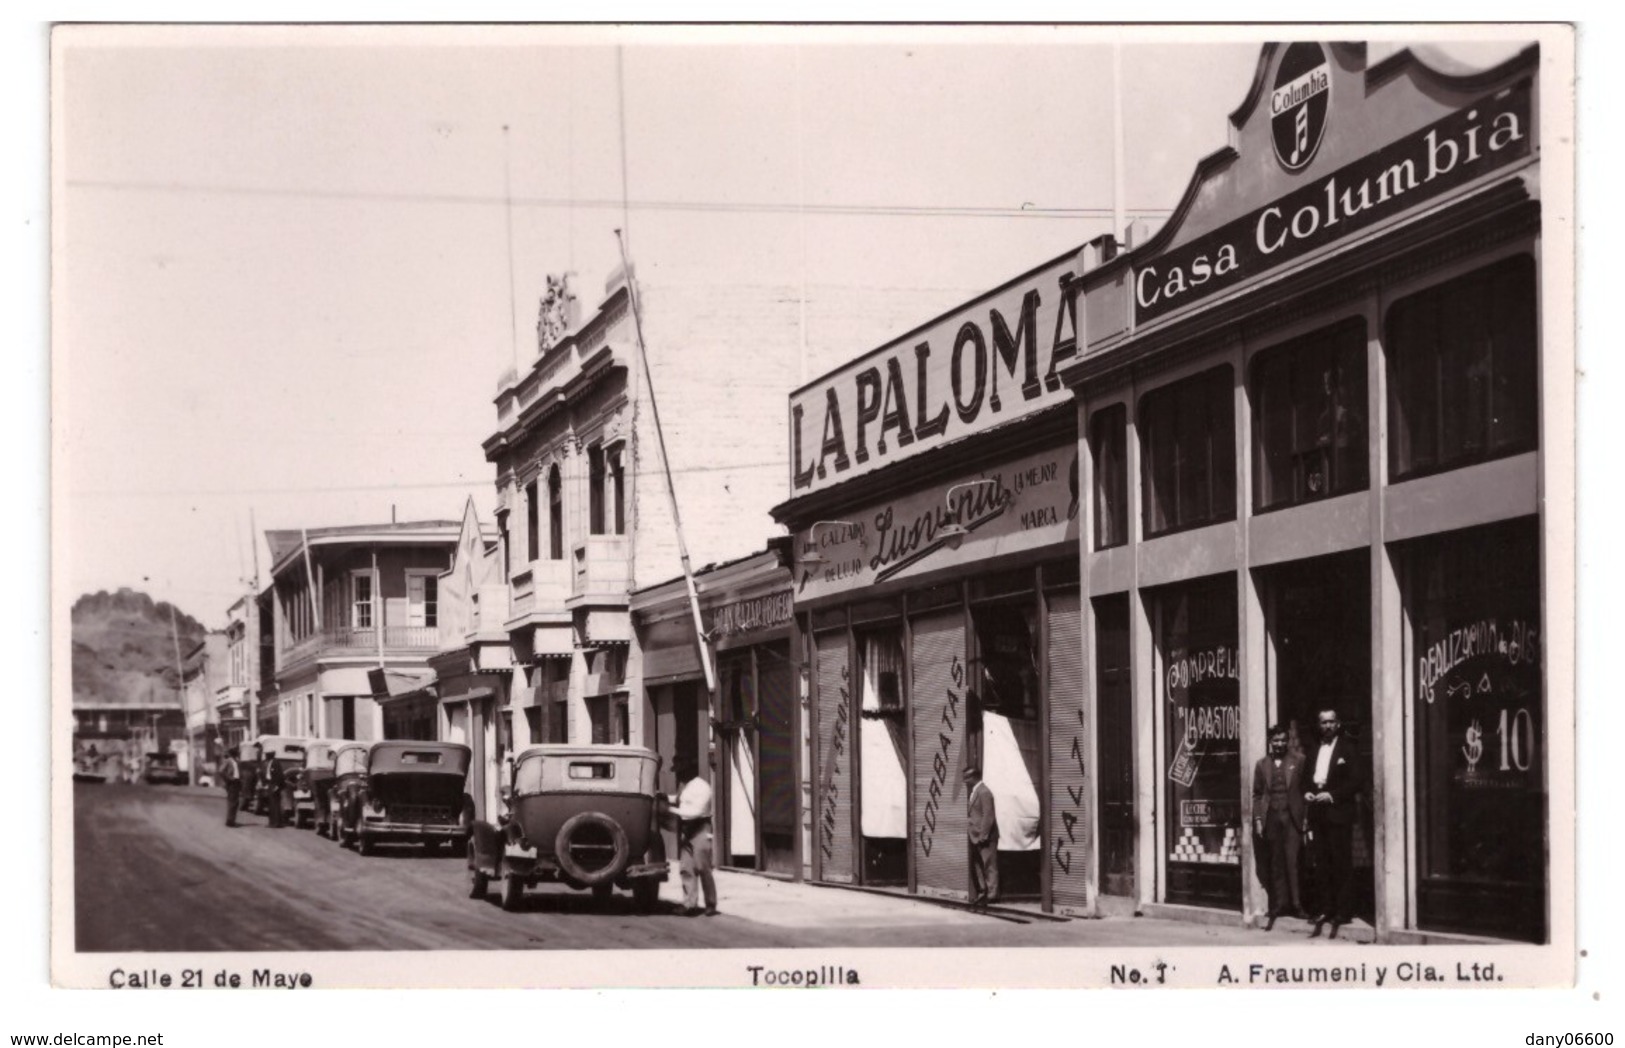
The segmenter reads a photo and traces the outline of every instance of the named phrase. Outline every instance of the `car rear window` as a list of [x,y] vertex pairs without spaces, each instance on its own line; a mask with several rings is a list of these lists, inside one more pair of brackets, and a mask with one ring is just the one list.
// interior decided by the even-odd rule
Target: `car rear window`
[[416,765],[437,765],[442,763],[443,753],[431,751],[403,751],[400,756],[400,763]]
[[614,778],[614,763],[606,762],[571,762],[568,766],[568,778],[575,780],[610,779]]

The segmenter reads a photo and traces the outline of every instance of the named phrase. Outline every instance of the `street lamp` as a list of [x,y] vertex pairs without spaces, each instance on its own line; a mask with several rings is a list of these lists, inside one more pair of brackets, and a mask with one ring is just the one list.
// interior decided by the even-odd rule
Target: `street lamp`
[[937,531],[938,536],[949,541],[953,548],[957,548],[964,538],[971,530],[964,525],[962,507],[955,507],[954,493],[961,489],[969,489],[988,484],[998,485],[998,479],[985,477],[950,485],[945,494],[945,504],[951,515],[950,522]]

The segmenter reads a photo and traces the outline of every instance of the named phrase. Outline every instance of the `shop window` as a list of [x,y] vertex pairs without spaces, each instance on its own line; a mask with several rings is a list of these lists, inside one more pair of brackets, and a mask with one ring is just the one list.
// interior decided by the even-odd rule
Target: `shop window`
[[1291,506],[1368,487],[1366,408],[1365,323],[1354,318],[1263,352],[1252,366],[1252,399],[1254,415],[1254,507],[1260,510]]
[[859,794],[861,805],[863,884],[905,883],[907,871],[907,742],[902,685],[904,658],[901,629],[888,628],[865,631],[858,636],[859,677]]
[[1116,404],[1094,413],[1090,420],[1090,448],[1093,464],[1095,512],[1095,549],[1105,549],[1125,544],[1127,540],[1127,488],[1126,405]]
[[1009,718],[1037,721],[1040,685],[1036,645],[1036,612],[1030,600],[1022,603],[1008,602],[977,607],[973,611],[980,668],[980,686],[977,690],[978,706],[984,710],[991,710]]
[[548,477],[549,525],[549,558],[556,561],[564,559],[564,515],[562,478],[559,468],[556,464],[550,468]]
[[1389,361],[1390,415],[1389,465],[1392,478],[1400,480],[1526,451],[1536,447],[1538,420],[1538,334],[1536,330],[1534,261],[1526,255],[1504,261],[1400,301],[1388,312],[1385,342]]
[[1539,531],[1534,517],[1417,541],[1405,549],[1410,620],[1414,623],[1414,694],[1419,883],[1417,913],[1421,928],[1542,941],[1546,938],[1547,827],[1543,672],[1544,645],[1539,584]]
[[1239,908],[1241,888],[1240,706],[1236,593],[1234,576],[1223,576],[1164,588],[1153,595],[1154,641],[1159,661],[1156,690],[1162,740],[1164,833],[1167,902]]
[[1148,393],[1140,402],[1140,421],[1145,532],[1149,536],[1235,519],[1234,391],[1231,367],[1224,365]]
[[526,560],[531,563],[540,557],[538,483],[534,479],[525,486],[526,518]]

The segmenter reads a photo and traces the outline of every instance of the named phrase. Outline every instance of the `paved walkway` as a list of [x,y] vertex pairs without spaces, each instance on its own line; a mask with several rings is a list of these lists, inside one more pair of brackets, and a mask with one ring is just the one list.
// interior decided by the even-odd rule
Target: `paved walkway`
[[[1150,917],[1113,917],[1056,921],[1037,916],[1037,907],[1004,907],[1001,912],[1016,914],[1032,909],[1031,923],[1019,924],[914,897],[785,881],[744,872],[718,871],[717,878],[721,912],[760,924],[792,929],[855,933],[853,938],[873,945],[873,939],[862,933],[884,928],[898,938],[897,945],[912,945],[929,934],[930,940],[945,945],[998,943],[1065,946],[1120,945],[1166,946],[1277,945],[1311,946],[1329,944],[1325,939],[1311,940],[1307,923],[1282,920],[1271,933],[1251,928]],[[680,902],[681,888],[675,876],[662,889],[662,899]],[[1329,945],[1348,946],[1348,941],[1333,941]]]

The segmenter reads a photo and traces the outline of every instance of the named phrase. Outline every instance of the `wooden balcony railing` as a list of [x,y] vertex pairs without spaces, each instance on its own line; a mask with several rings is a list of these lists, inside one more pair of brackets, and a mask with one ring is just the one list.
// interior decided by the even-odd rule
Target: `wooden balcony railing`
[[[357,654],[377,651],[380,646],[379,629],[372,627],[328,627],[285,647],[278,653],[277,664],[278,670],[306,658],[325,653]],[[439,632],[436,626],[385,625],[382,631],[382,648],[387,653],[403,653],[434,652],[439,646]]]

